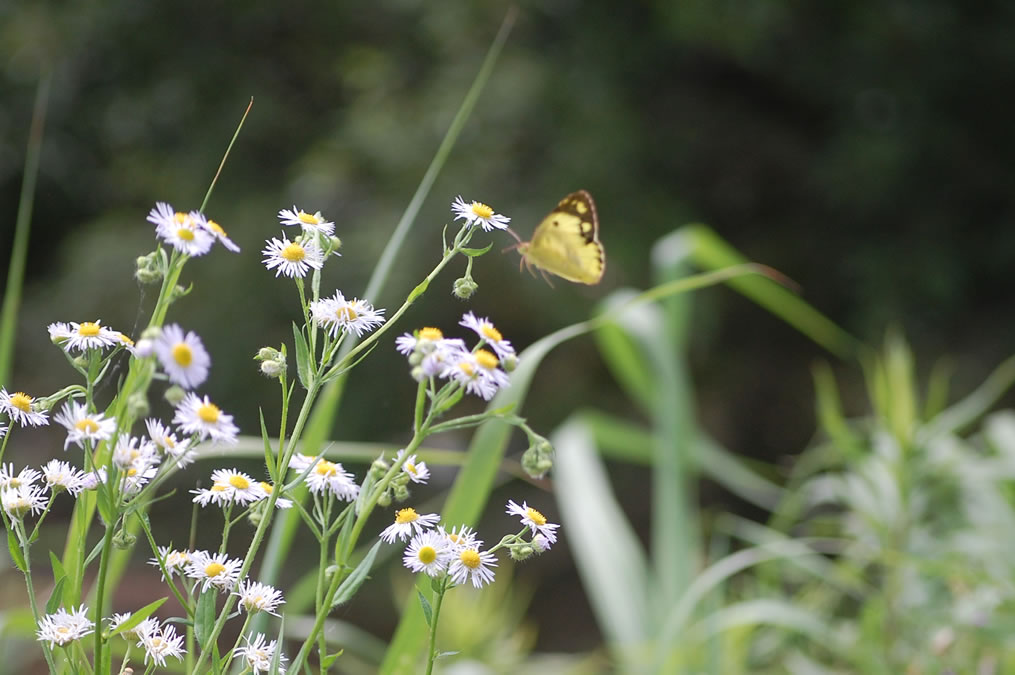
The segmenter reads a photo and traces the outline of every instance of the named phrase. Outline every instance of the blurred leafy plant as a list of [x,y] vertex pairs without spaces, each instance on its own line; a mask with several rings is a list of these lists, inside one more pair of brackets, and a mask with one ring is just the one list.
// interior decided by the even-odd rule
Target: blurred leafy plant
[[1015,527],[1015,504],[1011,478],[1015,477],[1015,412],[1003,411],[988,415],[977,428],[972,428],[1015,382],[1015,357],[1004,362],[973,392],[947,408],[948,369],[934,368],[924,392],[919,392],[913,355],[900,333],[889,332],[880,354],[869,353],[862,357],[870,410],[858,418],[846,417],[830,367],[821,364],[814,369],[818,417],[826,437],[802,455],[771,525],[773,530],[799,538],[818,537],[838,541],[834,556],[811,559],[821,567],[766,566],[759,588],[766,592],[777,591],[816,621],[834,627],[836,650],[817,640],[801,640],[799,635],[784,634],[758,651],[768,662],[795,673],[850,672],[876,673],[1015,672],[1012,635],[1015,628],[1015,544],[1010,535]]

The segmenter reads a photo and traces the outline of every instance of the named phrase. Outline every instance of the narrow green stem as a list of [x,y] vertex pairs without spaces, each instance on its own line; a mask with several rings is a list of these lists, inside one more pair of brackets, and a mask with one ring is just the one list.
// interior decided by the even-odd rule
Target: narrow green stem
[[447,583],[448,577],[446,574],[440,586],[440,590],[435,592],[436,596],[430,623],[430,630],[428,654],[428,661],[426,675],[431,675],[436,657],[436,635],[438,622],[442,604],[443,598],[447,590]]
[[[26,586],[35,625],[40,625],[41,617],[38,607],[31,573],[30,546],[22,520],[12,519],[11,523],[14,527],[20,541],[23,556],[25,563],[25,574]],[[45,659],[50,668],[50,672],[54,674],[57,672],[50,646],[45,642],[41,642]]]
[[105,590],[107,571],[112,550],[113,533],[116,523],[111,523],[106,525],[97,579],[97,588],[94,611],[94,621],[96,628],[94,635],[94,661],[97,665],[103,663],[101,659],[103,647],[101,624],[103,613]]

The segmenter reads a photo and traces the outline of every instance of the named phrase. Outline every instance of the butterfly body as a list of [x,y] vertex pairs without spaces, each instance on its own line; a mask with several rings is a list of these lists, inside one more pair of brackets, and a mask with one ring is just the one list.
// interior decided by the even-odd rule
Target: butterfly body
[[588,191],[581,190],[565,196],[537,227],[531,240],[517,245],[524,263],[576,283],[597,284],[601,280],[605,266],[605,252],[598,238],[599,225],[595,205]]

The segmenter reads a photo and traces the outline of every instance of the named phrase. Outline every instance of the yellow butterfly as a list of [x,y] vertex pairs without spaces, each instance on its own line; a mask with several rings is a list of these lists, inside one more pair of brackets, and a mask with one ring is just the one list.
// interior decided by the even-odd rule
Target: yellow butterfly
[[598,238],[599,226],[595,205],[591,195],[584,189],[565,196],[537,227],[530,242],[519,242],[517,248],[522,256],[522,262],[531,270],[532,265],[539,268],[546,279],[546,271],[570,281],[592,285],[600,282],[605,268],[605,251]]

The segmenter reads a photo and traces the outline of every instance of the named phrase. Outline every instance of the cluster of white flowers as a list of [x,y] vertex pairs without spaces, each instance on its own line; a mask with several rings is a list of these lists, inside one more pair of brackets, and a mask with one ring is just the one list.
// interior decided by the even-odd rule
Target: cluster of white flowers
[[492,582],[497,564],[493,551],[504,545],[513,552],[525,548],[527,553],[518,553],[518,559],[547,551],[556,541],[556,530],[559,525],[548,522],[544,515],[524,503],[520,506],[512,500],[507,503],[507,514],[520,516],[522,524],[531,531],[531,539],[526,541],[519,535],[508,537],[491,551],[482,551],[483,543],[472,529],[464,526],[449,530],[438,524],[441,517],[437,514],[420,515],[413,508],[404,508],[396,512],[395,522],[380,533],[380,538],[389,543],[410,540],[403,554],[403,565],[414,573],[424,573],[432,577],[447,573],[456,586],[471,582],[477,589]]
[[15,473],[13,464],[0,465],[0,502],[5,513],[11,518],[20,520],[29,515],[39,513],[46,509],[48,502],[58,494],[65,491],[75,496],[85,489],[94,489],[98,482],[98,477],[95,473],[86,474],[72,467],[68,463],[54,459],[43,466],[41,472],[27,467]]
[[470,311],[464,315],[459,324],[476,333],[481,340],[472,350],[468,349],[464,341],[456,338],[445,338],[439,329],[431,327],[424,328],[411,335],[406,333],[396,339],[396,349],[408,357],[413,368],[413,374],[417,379],[438,377],[458,382],[468,392],[489,401],[500,388],[508,386],[509,378],[507,373],[501,366],[510,370],[517,366],[517,356],[513,347],[487,318],[478,318]]
[[[193,503],[198,503],[203,507],[212,504],[220,507],[235,504],[245,506],[269,498],[274,490],[274,486],[264,481],[257,481],[245,473],[234,469],[216,469],[211,476],[212,484],[210,488],[195,489],[190,492],[196,495],[193,499]],[[293,502],[283,497],[278,497],[275,504],[276,508],[285,509],[292,507]]]
[[75,351],[83,353],[93,350],[101,351],[114,347],[123,347],[133,352],[134,343],[129,337],[120,332],[101,325],[101,319],[94,322],[59,322],[48,325],[48,331],[52,342],[60,346],[67,352]]
[[[149,661],[166,668],[166,658],[170,657],[181,660],[186,652],[183,646],[184,636],[177,634],[175,627],[170,623],[160,624],[155,618],[147,618],[140,622],[132,628],[121,631],[120,635],[129,640],[137,639],[137,647],[143,647],[146,653],[144,662],[147,666]],[[132,617],[131,613],[118,613],[113,615],[109,621],[109,629],[112,633]]]
[[[250,670],[256,675],[269,672],[271,668],[271,663],[274,658],[277,647],[276,640],[268,641],[265,635],[258,633],[252,641],[245,637],[246,644],[236,648],[234,652],[235,657],[241,659]],[[285,670],[281,667],[288,659],[281,653],[278,658],[280,666],[276,672],[284,675]]]
[[302,473],[312,466],[305,480],[308,489],[314,494],[330,493],[340,500],[345,501],[353,501],[358,497],[360,489],[353,475],[345,470],[342,464],[331,462],[322,458],[314,458],[297,452],[292,458],[289,467],[296,472]]
[[294,205],[292,210],[284,209],[279,212],[278,216],[283,226],[299,226],[302,232],[291,240],[284,232],[281,239],[273,238],[265,241],[267,245],[262,252],[264,256],[263,262],[268,270],[276,270],[276,277],[283,275],[292,278],[303,278],[312,270],[321,270],[328,255],[340,255],[329,238],[334,234],[334,223],[325,219],[319,211],[312,215],[300,210]]
[[148,215],[147,220],[156,226],[156,236],[181,253],[191,257],[201,256],[207,253],[217,240],[231,252],[240,252],[239,248],[228,236],[222,226],[199,211],[192,211],[185,213],[177,211],[168,203],[158,202]]

